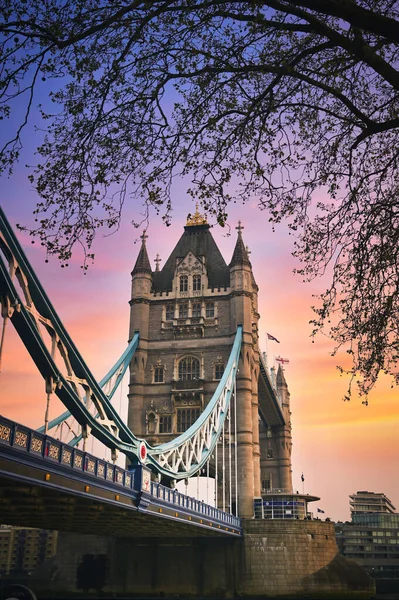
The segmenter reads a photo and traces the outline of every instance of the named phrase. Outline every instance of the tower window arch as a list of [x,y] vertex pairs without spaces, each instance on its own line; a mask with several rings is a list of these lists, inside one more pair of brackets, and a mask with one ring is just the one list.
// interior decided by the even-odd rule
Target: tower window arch
[[188,277],[187,275],[183,275],[181,276],[180,277],[180,292],[187,292],[188,290]]
[[201,289],[201,275],[194,275],[193,278],[193,291],[200,291]]
[[200,361],[196,357],[190,356],[186,356],[179,361],[178,368],[178,372],[179,380],[186,381],[194,380],[200,378]]
[[214,378],[215,380],[219,380],[222,378],[225,368],[225,364],[220,362],[218,363],[216,363],[214,369]]
[[150,412],[147,416],[147,433],[150,434],[154,434],[156,430],[156,416],[154,412]]

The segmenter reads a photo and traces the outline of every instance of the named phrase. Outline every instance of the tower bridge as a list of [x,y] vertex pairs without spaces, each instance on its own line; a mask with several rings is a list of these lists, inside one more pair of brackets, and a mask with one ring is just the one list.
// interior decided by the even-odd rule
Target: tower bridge
[[[272,377],[260,355],[258,325],[258,289],[239,223],[232,259],[227,265],[212,236],[205,218],[196,211],[161,270],[158,254],[152,271],[145,234],[132,272],[129,346],[100,383],[94,378],[55,311],[0,208],[0,297],[3,321],[2,346],[6,323],[11,320],[46,383],[47,407],[43,426],[35,432],[25,425],[12,422],[4,415],[0,421],[0,521],[31,526],[50,527],[100,536],[110,563],[107,590],[120,593],[215,595],[271,596],[275,594],[332,591],[350,597],[354,585],[366,597],[374,588],[361,569],[352,568],[350,581],[345,561],[338,555],[332,523],[307,521],[307,502],[315,498],[292,493],[290,395],[282,366]],[[175,483],[195,476],[214,481],[214,507],[175,490]],[[72,564],[70,556],[81,557],[93,542],[83,536],[62,538],[60,564]],[[129,367],[128,417],[126,425],[112,404],[112,397]],[[107,462],[87,452],[87,439],[92,435],[111,451],[112,462]],[[57,417],[50,419],[51,398],[55,393],[67,409]],[[104,541],[106,534],[131,540],[123,543],[124,570],[121,576],[120,546]],[[117,453],[126,455],[126,469],[116,465]],[[149,573],[143,557],[149,557],[153,565]],[[135,564],[134,577],[129,575],[131,562]]]

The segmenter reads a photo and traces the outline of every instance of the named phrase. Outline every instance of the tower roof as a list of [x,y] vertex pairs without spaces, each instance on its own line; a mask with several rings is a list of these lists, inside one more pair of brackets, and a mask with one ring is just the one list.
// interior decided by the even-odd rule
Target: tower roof
[[172,284],[174,273],[178,259],[182,260],[190,250],[196,257],[205,256],[205,264],[207,271],[209,285],[211,288],[226,287],[230,286],[230,275],[229,268],[226,263],[210,232],[210,226],[205,222],[198,224],[194,224],[192,218],[184,228],[184,232],[171,254],[160,271],[153,274],[153,288],[156,292],[172,290]]
[[277,387],[287,386],[287,383],[285,378],[284,371],[280,363],[279,365],[276,378],[276,383]]
[[242,231],[243,227],[241,225],[241,221],[239,221],[238,227],[235,228],[238,230],[238,235],[236,243],[231,261],[229,266],[232,267],[236,265],[246,265],[251,266],[247,251],[244,244],[242,237]]
[[141,247],[134,267],[131,275],[138,273],[148,273],[152,274],[152,271],[147,251],[145,241],[148,237],[144,232],[141,237],[142,241]]

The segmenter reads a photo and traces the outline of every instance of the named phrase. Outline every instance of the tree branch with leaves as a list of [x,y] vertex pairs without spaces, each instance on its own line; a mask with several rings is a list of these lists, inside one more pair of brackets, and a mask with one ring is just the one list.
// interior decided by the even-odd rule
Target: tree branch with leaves
[[25,124],[31,119],[37,85],[45,80],[54,111],[42,108],[41,118],[47,126],[45,139],[38,149],[41,160],[29,175],[41,198],[36,210],[37,228],[31,231],[64,263],[78,242],[89,252],[98,227],[118,228],[124,203],[139,197],[147,210],[154,208],[168,223],[172,207],[171,189],[175,176],[188,180],[188,191],[221,226],[226,222],[230,201],[256,198],[273,223],[286,219],[297,240],[295,252],[304,265],[299,271],[306,280],[318,277],[332,264],[333,280],[315,308],[314,333],[324,327],[335,341],[337,349],[345,347],[353,360],[352,375],[362,393],[367,394],[383,370],[398,384],[399,305],[398,300],[398,155],[399,141],[398,4],[392,1],[336,0],[161,1],[120,3],[91,0],[33,2],[3,0],[0,18],[1,53],[0,88],[0,117],[7,120],[24,99],[27,110],[13,137],[2,146],[0,168],[9,171],[19,157]]

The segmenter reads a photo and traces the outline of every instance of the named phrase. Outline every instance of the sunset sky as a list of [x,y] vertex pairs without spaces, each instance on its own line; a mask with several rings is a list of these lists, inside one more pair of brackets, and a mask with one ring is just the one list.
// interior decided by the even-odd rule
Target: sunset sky
[[[349,494],[359,490],[385,492],[399,510],[398,460],[399,456],[399,396],[397,388],[391,389],[387,378],[381,380],[369,398],[369,406],[365,407],[359,398],[354,397],[350,403],[342,401],[349,381],[335,369],[340,360],[330,356],[333,346],[325,336],[319,336],[313,344],[310,338],[313,295],[323,290],[323,281],[304,284],[291,272],[297,265],[291,254],[293,241],[283,224],[272,233],[265,213],[260,212],[254,200],[243,206],[233,205],[228,220],[233,235],[217,226],[212,229],[212,234],[226,261],[230,261],[236,238],[235,226],[240,218],[244,226],[243,237],[251,252],[250,258],[259,288],[260,333],[262,350],[266,350],[266,330],[279,339],[280,345],[269,341],[269,365],[278,354],[290,360],[286,368],[286,378],[290,389],[293,430],[293,487],[302,491],[301,472],[305,478],[304,491],[322,497],[317,505],[333,520],[349,518]],[[55,258],[46,265],[44,249],[22,234],[18,236],[38,276],[69,333],[98,380],[106,373],[122,352],[127,342],[129,313],[130,276],[139,248],[137,241],[139,233],[129,223],[140,213],[140,205],[132,200],[125,211],[121,228],[115,235],[108,237],[99,236],[94,245],[96,260],[85,276],[80,268],[81,256],[75,256],[67,269],[62,269]],[[43,425],[45,405],[44,385],[22,343],[10,326],[7,333],[0,377],[0,410],[3,415],[32,427]],[[196,209],[185,194],[183,185],[177,182],[173,190],[174,208],[172,225],[168,229],[154,216],[149,224],[147,246],[151,262],[159,252],[164,264],[182,232],[187,213]],[[29,185],[23,159],[11,179],[1,179],[0,203],[11,223],[32,224],[32,213],[37,197]],[[51,418],[63,410],[54,401]],[[123,412],[127,409],[124,397],[116,399],[116,406],[121,403]]]

